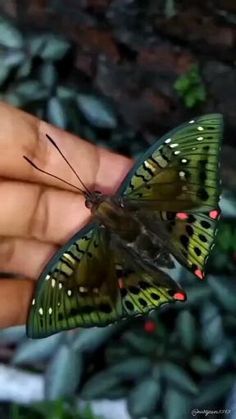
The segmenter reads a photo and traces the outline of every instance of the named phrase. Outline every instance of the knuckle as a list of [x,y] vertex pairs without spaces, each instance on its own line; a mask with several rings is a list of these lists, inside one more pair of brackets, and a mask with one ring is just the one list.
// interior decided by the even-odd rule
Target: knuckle
[[11,238],[1,237],[0,240],[0,261],[1,267],[2,269],[10,265],[14,257],[15,253],[15,241]]
[[28,236],[34,239],[42,240],[46,240],[48,234],[49,224],[49,198],[48,189],[42,185],[39,185],[36,191],[35,203],[32,210],[32,214],[29,220],[28,229]]

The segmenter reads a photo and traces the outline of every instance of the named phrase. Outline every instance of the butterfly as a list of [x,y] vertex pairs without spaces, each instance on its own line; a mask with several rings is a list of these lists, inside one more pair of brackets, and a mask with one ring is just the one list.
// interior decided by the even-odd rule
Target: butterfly
[[[188,121],[155,142],[134,165],[118,189],[114,196],[107,196],[98,191],[91,192],[85,187],[85,204],[91,211],[91,222],[78,232],[56,253],[40,275],[30,309],[27,322],[27,336],[33,338],[42,338],[61,331],[78,327],[104,326],[120,320],[144,314],[165,304],[186,300],[185,292],[162,268],[173,268],[175,259],[200,279],[204,279],[206,262],[215,240],[216,224],[220,214],[219,201],[219,160],[220,148],[223,132],[223,120],[221,114],[209,114]],[[51,138],[47,136],[67,162],[65,157]],[[33,165],[37,167],[25,157]]]

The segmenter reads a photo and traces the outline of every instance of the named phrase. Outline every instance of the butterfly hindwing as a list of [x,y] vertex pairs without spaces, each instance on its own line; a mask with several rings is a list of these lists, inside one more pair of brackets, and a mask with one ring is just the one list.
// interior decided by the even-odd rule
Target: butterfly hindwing
[[209,256],[209,254],[214,245],[215,239],[217,222],[220,214],[220,209],[218,208],[207,213],[176,213],[172,220],[165,220],[165,223],[171,237],[171,241],[169,243],[169,249],[182,265],[190,269],[195,275],[201,279],[203,279],[205,275],[205,266]]
[[183,290],[166,274],[158,270],[156,270],[151,273],[147,271],[137,270],[136,272],[130,273],[124,279],[119,281],[122,298],[122,303],[127,317],[147,314],[148,312],[161,306],[164,304],[176,301],[185,301],[186,296]]
[[153,145],[135,165],[123,182],[118,191],[118,196],[122,196],[125,204],[128,205],[136,203],[143,208],[157,209],[160,211],[173,211],[192,210],[197,208],[198,211],[209,211],[213,208],[217,208],[219,197],[219,181],[218,166],[220,146],[222,135],[222,116],[218,114],[209,114],[211,115],[202,116],[182,125],[169,133]]

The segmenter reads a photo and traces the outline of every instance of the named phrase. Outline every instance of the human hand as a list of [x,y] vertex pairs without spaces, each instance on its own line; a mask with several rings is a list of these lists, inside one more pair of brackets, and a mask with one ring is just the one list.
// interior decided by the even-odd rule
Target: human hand
[[47,262],[60,246],[64,243],[89,220],[90,213],[84,204],[84,197],[72,188],[52,178],[37,171],[23,159],[23,155],[27,156],[41,168],[54,174],[79,187],[81,186],[73,173],[59,154],[46,138],[46,133],[53,138],[88,188],[94,188],[105,193],[113,194],[133,163],[129,159],[93,145],[64,131],[58,129],[32,116],[3,103],[0,103],[0,248],[0,272],[8,272],[20,274],[19,278],[0,279],[0,328],[21,324],[25,323],[36,280]]

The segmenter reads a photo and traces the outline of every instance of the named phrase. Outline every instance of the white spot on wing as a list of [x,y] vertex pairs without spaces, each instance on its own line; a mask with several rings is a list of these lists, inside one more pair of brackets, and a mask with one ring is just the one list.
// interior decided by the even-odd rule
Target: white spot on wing
[[184,157],[181,161],[181,163],[186,164],[187,163],[187,159],[184,159]]
[[165,140],[165,143],[168,144],[171,142],[171,138],[169,138]]
[[174,143],[169,146],[172,148],[174,148],[178,146],[178,143]]
[[72,295],[72,291],[69,289],[67,292],[68,296],[71,296]]
[[62,283],[59,283],[58,287],[60,288],[58,289],[62,289],[63,285],[62,287]]
[[180,154],[180,152],[181,151],[177,150],[173,153],[176,155]]
[[49,307],[48,311],[49,315],[51,315],[53,311],[52,307]]
[[33,299],[32,302],[32,306],[36,305],[35,304],[35,299]]
[[196,128],[200,131],[203,131],[205,129],[201,126],[199,126]]
[[41,316],[43,315],[43,308],[41,306],[38,311]]
[[191,120],[190,119],[189,124],[193,124],[195,121],[196,120]]
[[201,136],[197,137],[198,142],[199,141],[202,141],[204,138]]
[[54,278],[51,280],[51,284],[52,288],[54,288],[56,284],[56,280]]

